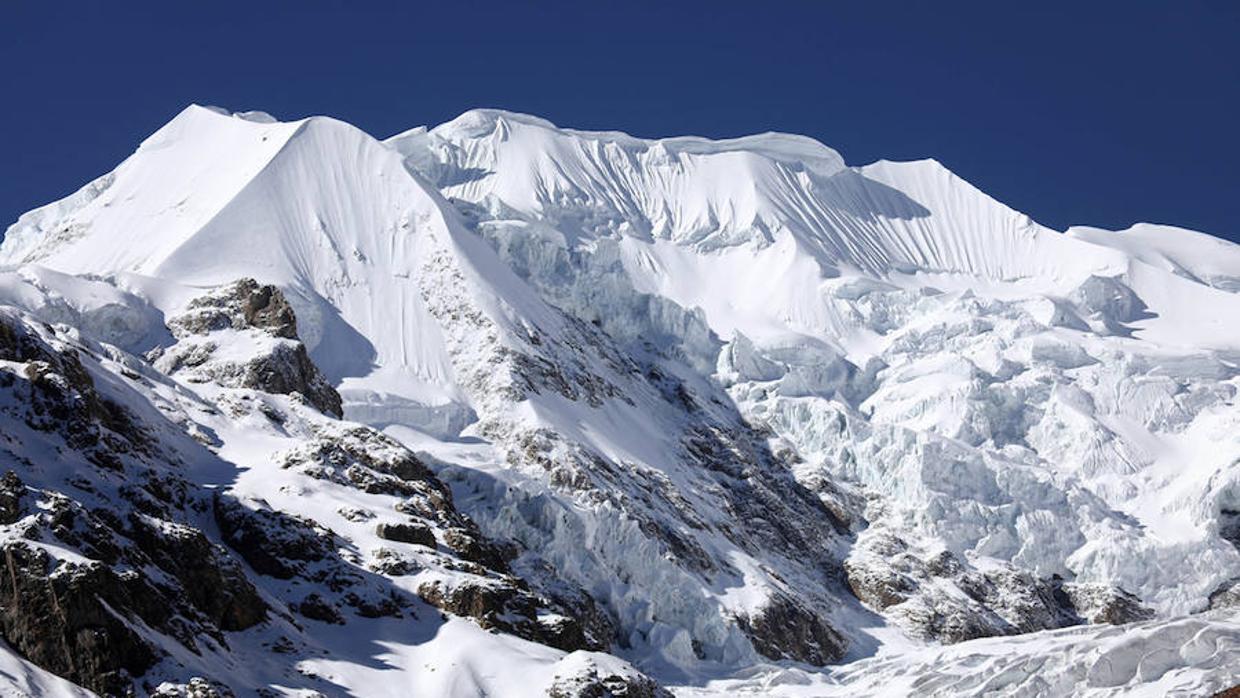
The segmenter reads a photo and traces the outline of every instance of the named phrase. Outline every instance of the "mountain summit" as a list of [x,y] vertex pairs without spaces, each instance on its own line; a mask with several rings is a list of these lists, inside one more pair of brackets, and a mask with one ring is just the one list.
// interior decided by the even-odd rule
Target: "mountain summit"
[[532,116],[482,109],[381,141],[330,117],[282,123],[265,114],[189,106],[115,169],[66,198],[21,216],[0,243],[0,533],[7,569],[0,584],[0,684],[19,695],[408,695],[589,696],[738,695],[1202,695],[1240,683],[1240,324],[1240,246],[1171,226],[1053,231],[996,201],[933,161],[847,166],[837,152],[807,137],[772,133],[720,141],[567,130]]

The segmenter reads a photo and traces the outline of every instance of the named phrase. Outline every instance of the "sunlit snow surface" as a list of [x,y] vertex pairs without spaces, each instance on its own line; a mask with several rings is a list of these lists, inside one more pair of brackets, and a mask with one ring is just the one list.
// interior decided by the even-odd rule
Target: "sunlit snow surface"
[[1088,627],[1030,634],[1011,638],[975,640],[951,646],[914,649],[885,657],[859,661],[823,674],[793,669],[761,673],[754,678],[716,681],[703,688],[684,688],[680,695],[897,696],[1067,696],[1071,695],[1160,697],[1209,695],[1209,691],[1231,686],[1240,668],[1240,623],[1215,615],[1118,627]]
[[[932,161],[847,167],[837,153],[811,139],[774,133],[720,142],[683,138],[649,142],[621,134],[570,132],[530,116],[476,110],[434,129],[416,129],[381,142],[342,122],[321,118],[286,123],[192,106],[150,138],[123,164],[73,195],[20,218],[0,245],[0,300],[136,354],[166,342],[163,320],[204,289],[248,276],[286,289],[313,359],[341,390],[347,418],[371,424],[437,459],[465,509],[490,535],[521,540],[612,609],[628,642],[618,654],[685,695],[740,693],[806,695],[1175,695],[1196,695],[1240,682],[1240,627],[1225,610],[1202,615],[1211,593],[1240,574],[1240,552],[1219,535],[1222,511],[1240,510],[1240,323],[1240,247],[1168,226],[1052,231],[995,201]],[[1091,626],[940,646],[917,635],[900,605],[877,615],[826,583],[807,592],[850,640],[849,663],[822,671],[762,661],[726,618],[755,609],[784,578],[814,584],[809,565],[706,539],[704,550],[737,570],[726,586],[683,571],[613,509],[555,491],[542,470],[513,467],[507,455],[519,435],[543,427],[636,471],[657,473],[693,505],[712,507],[694,473],[671,457],[677,412],[639,393],[591,406],[554,395],[509,402],[493,359],[537,335],[578,339],[573,319],[602,328],[616,352],[658,356],[688,384],[721,388],[750,423],[771,429],[772,447],[795,453],[797,480],[833,479],[865,499],[863,528],[831,554],[864,564],[878,536],[896,535],[918,551],[950,551],[978,570],[1009,563],[1037,574],[1121,587],[1154,609],[1159,618],[1134,627]],[[481,630],[455,618],[430,638],[361,621],[322,643],[345,659],[308,659],[306,666],[356,694],[538,695],[564,653]],[[220,458],[239,467],[236,489],[326,521],[361,548],[377,544],[366,530],[332,520],[341,502],[284,479],[269,457],[288,440],[216,419]],[[16,658],[6,658],[4,681],[61,696],[73,693]],[[352,662],[348,637],[375,632],[375,662]],[[591,369],[624,387],[623,373],[598,362]]]

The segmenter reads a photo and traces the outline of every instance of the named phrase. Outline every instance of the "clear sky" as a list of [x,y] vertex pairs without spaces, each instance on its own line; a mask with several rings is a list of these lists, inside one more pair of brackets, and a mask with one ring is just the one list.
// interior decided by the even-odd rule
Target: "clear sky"
[[380,138],[419,124],[437,124],[475,106],[531,112],[567,127],[620,130],[647,137],[693,134],[720,138],[775,129],[810,135],[839,150],[851,165],[886,159],[936,158],[990,194],[1056,229],[1079,223],[1122,229],[1135,221],[1173,223],[1240,240],[1240,2],[845,2],[841,0],[736,2],[324,2],[58,2],[6,0],[0,4],[1,229],[26,210],[64,195],[118,163],[147,135],[191,102],[267,111],[283,120],[321,113],[347,120]]

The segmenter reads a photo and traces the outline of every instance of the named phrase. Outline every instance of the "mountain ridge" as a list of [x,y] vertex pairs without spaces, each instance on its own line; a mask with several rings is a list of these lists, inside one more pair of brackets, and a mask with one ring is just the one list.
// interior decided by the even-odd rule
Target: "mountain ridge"
[[[640,670],[680,691],[874,692],[893,672],[1043,694],[1218,688],[1240,660],[1231,599],[1240,576],[1240,436],[1240,333],[1223,320],[1240,310],[1234,283],[1240,246],[1146,225],[1132,234],[1043,228],[931,161],[850,166],[813,139],[776,134],[716,141],[563,130],[540,118],[484,109],[381,141],[327,116],[282,123],[264,114],[189,106],[116,169],[65,199],[22,216],[0,243],[0,301],[47,360],[16,347],[3,359],[14,430],[47,385],[72,384],[75,351],[101,380],[131,386],[117,404],[194,442],[223,479],[207,540],[244,560],[245,579],[292,619],[219,632],[266,658],[256,673],[239,672],[227,646],[197,654],[161,625],[152,644],[174,658],[142,670],[183,688],[197,675],[244,693],[252,680],[360,696],[426,686],[448,694],[540,694],[561,678],[585,695],[608,682],[661,691]],[[1011,647],[1048,653],[1073,677],[1067,684],[998,663],[936,676],[934,660],[1012,635]],[[379,638],[402,608],[423,619],[395,634],[385,667],[340,649],[335,630]],[[23,463],[61,457],[8,444],[4,453],[37,488],[77,502],[78,486]],[[422,637],[429,607],[448,613],[444,631],[473,639],[458,648]],[[1190,626],[1214,644],[1167,658],[1160,643]],[[1147,669],[1127,674],[1081,656],[1103,649]],[[195,525],[200,517],[174,506],[159,511],[169,525]],[[99,555],[63,538],[63,566]],[[123,520],[134,502],[121,495],[95,504]],[[1142,623],[1120,630],[1047,631],[1084,623]],[[281,531],[277,549],[253,543],[263,525]],[[1135,632],[1130,656],[1108,644],[1116,632]],[[149,472],[140,455],[120,459],[130,478]],[[96,458],[70,434],[60,450]],[[259,649],[280,626],[285,650]],[[517,687],[522,671],[548,680]]]

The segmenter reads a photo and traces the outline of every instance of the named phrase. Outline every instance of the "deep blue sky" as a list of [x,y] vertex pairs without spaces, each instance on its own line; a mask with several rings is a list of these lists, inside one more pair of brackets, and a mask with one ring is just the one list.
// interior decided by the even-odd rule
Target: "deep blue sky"
[[1116,228],[1141,220],[1179,224],[1240,240],[1240,2],[781,2],[648,2],[430,3],[280,2],[79,3],[8,0],[0,5],[1,229],[27,209],[64,195],[118,163],[146,136],[190,102],[269,111],[281,119],[328,113],[382,137],[415,125],[440,123],[471,107],[488,106],[535,113],[563,126],[623,130],[639,136],[698,135],[722,137],[776,129],[810,135],[841,151],[849,163],[934,157],[990,194],[1054,228],[1080,222]]

